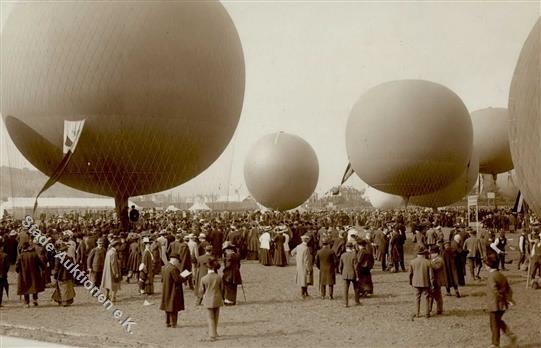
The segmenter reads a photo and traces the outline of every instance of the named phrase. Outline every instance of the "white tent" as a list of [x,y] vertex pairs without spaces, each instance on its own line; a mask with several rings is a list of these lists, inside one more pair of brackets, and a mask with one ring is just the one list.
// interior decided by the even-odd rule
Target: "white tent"
[[195,202],[189,209],[189,211],[193,212],[198,211],[210,211],[211,209],[203,202]]
[[171,205],[166,208],[166,212],[176,212],[180,210],[182,210],[178,208],[173,205]]

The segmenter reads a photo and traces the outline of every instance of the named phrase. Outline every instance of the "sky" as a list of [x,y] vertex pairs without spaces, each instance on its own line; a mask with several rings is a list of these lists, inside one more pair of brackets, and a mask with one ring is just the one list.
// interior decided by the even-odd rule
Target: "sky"
[[[222,1],[238,29],[244,52],[246,68],[246,86],[244,104],[239,124],[230,144],[216,162],[200,175],[173,191],[187,195],[213,192],[224,195],[238,189],[241,195],[247,194],[243,173],[244,160],[251,146],[260,138],[268,133],[283,131],[299,135],[312,145],[318,157],[320,172],[316,192],[323,193],[339,183],[347,163],[345,128],[351,108],[358,98],[371,87],[387,81],[403,79],[425,79],[445,85],[459,95],[470,111],[490,107],[506,107],[510,82],[521,47],[541,12],[539,1],[516,2],[472,1],[441,2],[419,1],[412,2],[308,1]],[[0,126],[1,165],[32,167],[19,153],[11,141],[2,122]],[[2,2],[2,26],[14,4],[9,2]],[[362,188],[363,183],[355,176],[347,183]]]

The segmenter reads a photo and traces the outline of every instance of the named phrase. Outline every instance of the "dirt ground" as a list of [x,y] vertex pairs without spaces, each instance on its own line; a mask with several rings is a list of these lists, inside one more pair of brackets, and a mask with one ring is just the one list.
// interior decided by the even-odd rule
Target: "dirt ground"
[[[84,347],[112,346],[135,347],[335,347],[343,346],[372,347],[488,347],[490,343],[489,320],[485,300],[486,281],[476,282],[466,278],[467,285],[460,289],[463,298],[444,297],[444,315],[410,320],[414,309],[414,292],[408,283],[408,273],[384,273],[377,262],[373,272],[374,296],[361,301],[363,305],[344,308],[341,281],[335,286],[335,297],[333,301],[319,299],[317,288],[309,287],[310,299],[302,300],[295,284],[295,266],[291,265],[285,268],[263,266],[253,261],[244,262],[241,269],[247,301],[243,299],[242,291],[239,287],[239,305],[231,307],[223,307],[220,315],[219,338],[216,342],[204,342],[207,333],[206,310],[196,306],[193,291],[185,290],[186,310],[180,313],[178,329],[165,328],[165,313],[159,310],[161,283],[158,276],[155,283],[156,294],[152,297],[153,306],[143,306],[143,298],[138,294],[136,285],[123,283],[116,306],[137,323],[133,328],[133,334],[127,334],[113,317],[111,312],[106,310],[81,287],[76,288],[77,295],[73,306],[64,308],[51,301],[52,288],[40,294],[40,307],[24,308],[16,294],[16,273],[10,273],[11,295],[0,310],[0,334]],[[518,336],[520,347],[541,347],[541,290],[525,289],[525,272],[516,270],[516,253],[511,251],[510,256],[515,260],[506,273],[510,281],[517,305],[504,314],[504,318]],[[512,246],[517,243],[518,235],[510,235]],[[502,347],[508,342],[502,337]],[[481,275],[486,277],[486,270]]]

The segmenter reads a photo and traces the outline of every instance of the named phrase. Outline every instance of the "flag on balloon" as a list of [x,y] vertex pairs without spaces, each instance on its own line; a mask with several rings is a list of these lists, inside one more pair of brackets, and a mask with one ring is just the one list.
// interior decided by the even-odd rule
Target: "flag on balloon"
[[77,121],[64,121],[64,130],[63,153],[64,155],[61,161],[57,166],[51,176],[36,196],[33,211],[33,215],[37,209],[39,196],[58,181],[68,164],[80,138],[84,125],[85,119]]

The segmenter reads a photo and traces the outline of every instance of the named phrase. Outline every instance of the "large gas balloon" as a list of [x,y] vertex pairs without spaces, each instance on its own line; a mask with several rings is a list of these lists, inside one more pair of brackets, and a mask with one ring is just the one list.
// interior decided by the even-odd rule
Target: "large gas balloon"
[[395,195],[380,191],[372,187],[368,187],[363,194],[363,198],[370,202],[373,207],[379,209],[395,209],[404,208],[406,203],[403,197]]
[[478,110],[471,113],[474,135],[474,147],[479,151],[479,172],[486,174],[496,174],[505,172],[513,169],[513,164],[509,144],[509,139],[508,135],[509,129],[509,117],[508,110],[504,108],[485,108],[487,109]]
[[193,2],[171,1],[66,1],[16,3],[3,29],[1,57],[2,70],[1,87],[1,111],[9,133],[17,147],[32,164],[49,176],[62,159],[64,120],[87,119],[78,145],[60,181],[75,188],[108,196],[125,197],[164,190],[181,184],[199,174],[218,158],[229,142],[237,126],[243,102],[245,78],[244,59],[240,40],[234,24],[223,6],[217,1]]
[[533,210],[541,216],[541,83],[541,19],[540,17],[529,35],[521,51],[511,84],[509,98],[509,109],[511,118],[510,137],[511,151],[517,177],[517,183],[526,201]]
[[442,189],[432,193],[425,195],[411,197],[409,203],[412,205],[435,208],[442,207],[452,204],[460,200],[470,193],[474,186],[478,178],[479,168],[479,157],[475,147],[473,153],[472,151],[471,159],[462,175],[450,184]]
[[417,80],[404,80],[384,83],[373,88],[361,96],[353,108],[346,128],[346,146],[350,162],[354,170],[364,182],[380,191],[407,197],[434,192],[448,185],[462,174],[469,160],[472,149],[473,137],[472,125],[468,111],[459,97],[446,87],[432,82]]
[[295,208],[307,200],[312,194],[317,184],[319,173],[319,167],[316,155],[312,147],[303,139],[295,135],[281,132],[267,135],[262,138],[252,147],[247,156],[244,167],[244,174],[246,185],[253,198],[266,207],[282,211]]
[[495,192],[500,196],[507,200],[511,200],[514,201],[517,196],[518,192],[518,188],[516,184],[517,181],[515,169],[506,173],[502,173],[496,177],[496,181],[494,181],[493,175],[489,174],[482,174],[483,189],[482,193]]

